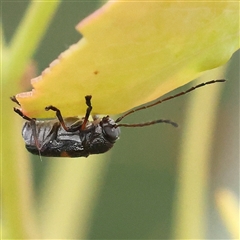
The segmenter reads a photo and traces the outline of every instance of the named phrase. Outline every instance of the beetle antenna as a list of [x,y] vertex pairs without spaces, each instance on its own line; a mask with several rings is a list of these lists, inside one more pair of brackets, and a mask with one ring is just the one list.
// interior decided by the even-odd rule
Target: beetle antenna
[[143,123],[129,124],[117,124],[114,126],[115,128],[120,127],[143,127],[159,123],[165,123],[170,124],[175,127],[178,127],[178,124],[174,122],[170,121],[172,120],[159,119],[157,120],[156,120],[148,122]]
[[141,107],[131,110],[128,112],[119,117],[115,122],[119,122],[124,118],[129,115],[137,111],[138,111],[152,107],[156,105],[161,104],[161,103],[169,100],[186,94],[196,89],[207,85],[216,83],[220,82],[224,82],[227,80],[223,79],[219,79],[217,80],[213,80],[202,83],[192,87],[189,89],[185,91],[178,93],[178,94],[167,97],[161,100],[159,100],[155,102],[148,105],[145,105]]

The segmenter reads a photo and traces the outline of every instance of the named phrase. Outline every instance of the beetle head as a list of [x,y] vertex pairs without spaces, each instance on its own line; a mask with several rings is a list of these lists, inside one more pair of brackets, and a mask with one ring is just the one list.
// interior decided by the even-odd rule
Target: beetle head
[[116,125],[115,121],[108,116],[104,117],[103,117],[100,123],[100,124],[102,128],[103,133],[107,138],[110,142],[114,142],[119,138],[120,134],[120,129],[119,127],[115,127]]

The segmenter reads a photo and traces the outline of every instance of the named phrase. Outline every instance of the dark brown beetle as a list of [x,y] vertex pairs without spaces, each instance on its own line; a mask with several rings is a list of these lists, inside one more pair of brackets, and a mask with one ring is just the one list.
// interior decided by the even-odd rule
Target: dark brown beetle
[[[115,121],[108,116],[100,118],[94,116],[92,123],[88,120],[92,109],[91,102],[91,95],[85,96],[87,108],[86,113],[84,118],[72,117],[63,119],[60,110],[53,106],[46,106],[45,111],[51,110],[56,112],[57,119],[51,120],[37,120],[34,118],[30,118],[22,113],[20,109],[14,107],[14,111],[27,121],[25,123],[23,127],[22,134],[28,151],[35,155],[54,157],[87,157],[92,154],[98,154],[106,152],[112,148],[117,139],[119,139],[121,126],[128,127],[142,127],[159,123],[167,123],[177,127],[177,124],[169,120],[160,119],[158,120],[142,123],[132,124],[118,124],[123,118],[137,111],[145,109],[185,94],[192,91],[197,88],[218,82],[225,82],[226,80],[223,79],[219,80],[214,80],[202,83],[185,91],[144,106],[131,110],[120,117]],[[10,99],[20,105],[15,96]]]

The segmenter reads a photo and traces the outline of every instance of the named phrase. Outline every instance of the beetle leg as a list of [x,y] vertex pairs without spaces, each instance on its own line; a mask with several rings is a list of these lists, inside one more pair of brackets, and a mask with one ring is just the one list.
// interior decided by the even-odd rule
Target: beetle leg
[[14,111],[24,119],[30,121],[34,121],[37,119],[33,118],[29,118],[28,116],[24,115],[22,111],[19,109],[14,107],[14,109],[13,107]]
[[90,115],[92,108],[91,104],[91,100],[92,96],[91,95],[87,95],[86,97],[85,95],[86,104],[88,107],[86,111],[86,112],[83,123],[81,126],[81,130],[84,130],[88,121],[88,119]]
[[47,111],[51,110],[56,112],[56,115],[60,123],[64,129],[65,131],[69,132],[73,132],[77,130],[76,128],[68,127],[66,125],[64,121],[61,113],[59,109],[51,105],[46,107],[45,108],[46,112]]
[[30,121],[31,127],[32,127],[32,131],[35,143],[35,145],[40,152],[40,148],[41,149],[39,142],[38,141],[37,135],[36,124],[36,119],[34,118],[29,118],[28,116],[24,115],[22,111],[19,109],[14,107],[14,111],[24,119]]
[[9,98],[11,99],[11,100],[16,103],[20,106],[21,106],[17,99],[16,100],[16,96],[13,96]]
[[57,139],[58,130],[60,126],[58,122],[55,122],[53,125],[51,130],[47,136],[42,144],[42,146],[48,145],[46,144],[52,141]]
[[[78,128],[80,127],[72,127],[74,126],[67,127],[64,121],[61,113],[59,109],[51,105],[46,107],[45,108],[46,111],[51,110],[56,112],[56,115],[58,119],[65,131],[70,132],[74,132],[80,129]],[[87,107],[88,105],[83,123],[81,126],[81,130],[84,130],[90,114],[92,109],[91,102],[91,95],[86,95],[88,96],[85,96]]]

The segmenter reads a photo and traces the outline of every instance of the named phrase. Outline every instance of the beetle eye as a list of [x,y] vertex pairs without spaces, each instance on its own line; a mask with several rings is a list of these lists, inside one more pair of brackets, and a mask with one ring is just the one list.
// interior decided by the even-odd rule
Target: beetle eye
[[116,128],[111,125],[110,126],[106,126],[103,128],[104,132],[110,139],[114,141],[118,139],[120,135],[120,128]]
[[115,141],[119,138],[120,134],[120,129],[119,127],[115,128],[114,126],[116,125],[115,121],[107,116],[102,119],[102,126],[103,132],[110,142],[111,141]]

